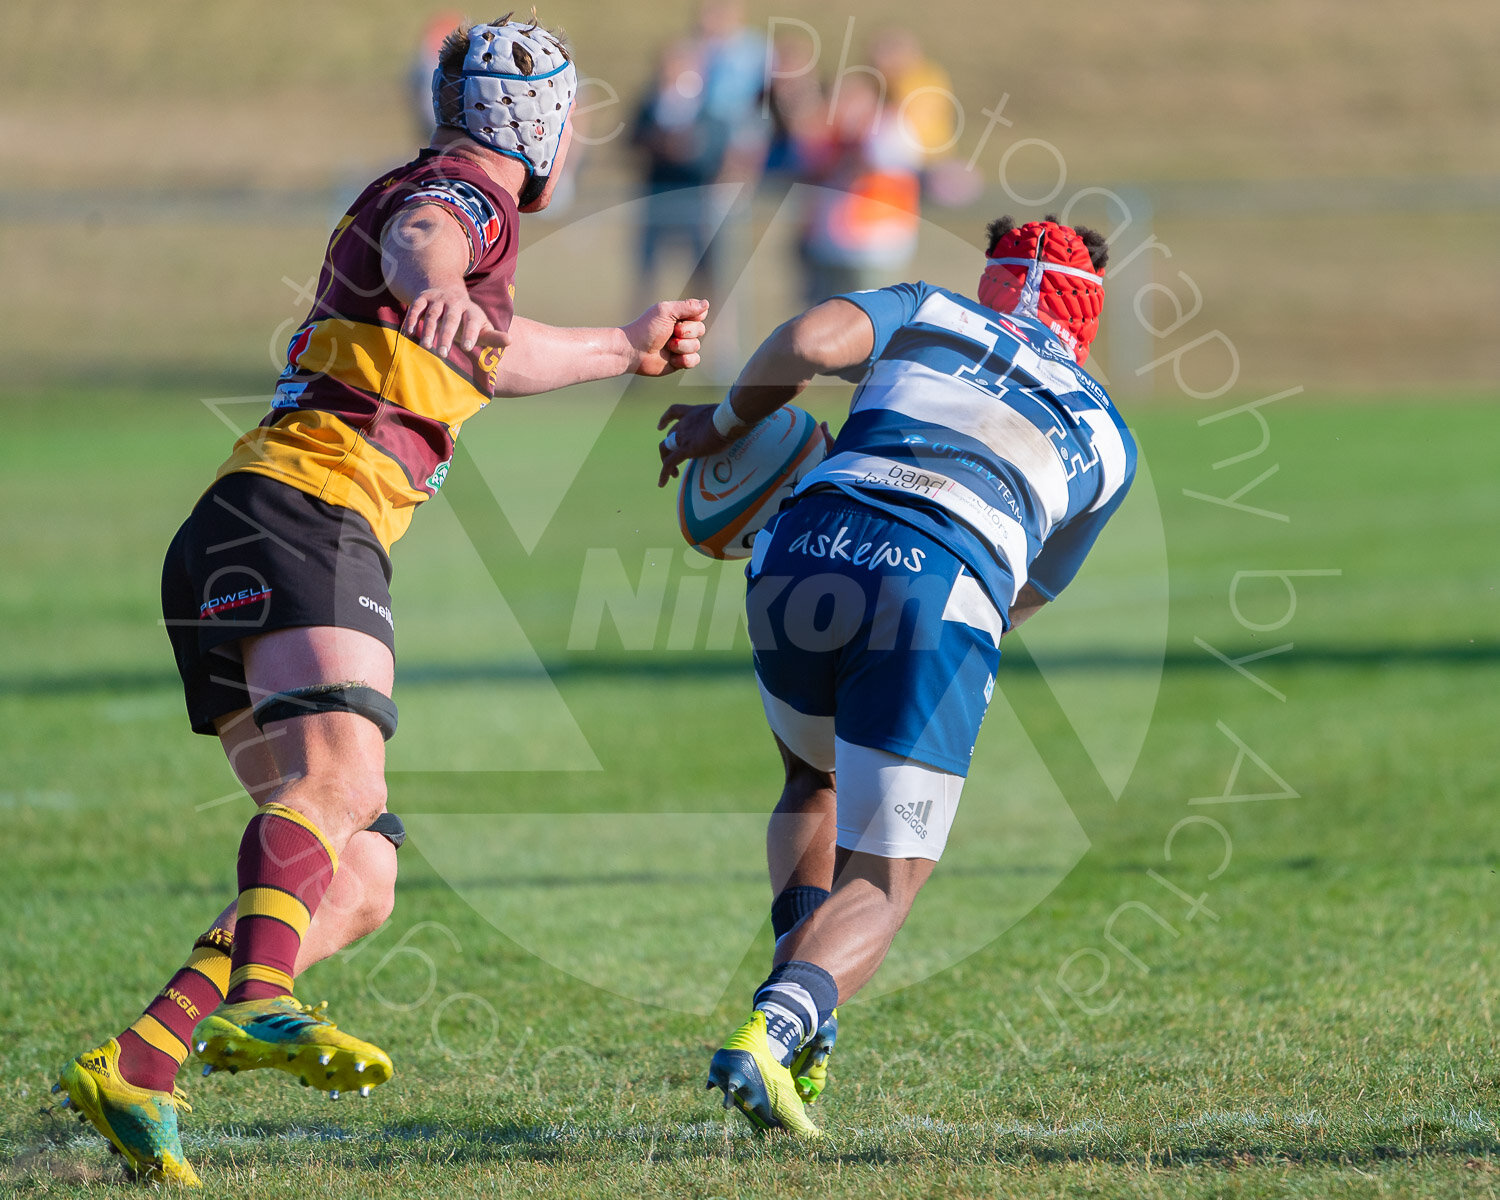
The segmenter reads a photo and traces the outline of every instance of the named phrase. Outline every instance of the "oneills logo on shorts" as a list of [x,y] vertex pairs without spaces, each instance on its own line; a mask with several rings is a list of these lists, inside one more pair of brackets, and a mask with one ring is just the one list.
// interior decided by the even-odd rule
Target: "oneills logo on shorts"
[[390,609],[367,596],[360,595],[358,601],[361,606],[377,614],[394,630],[393,614]]

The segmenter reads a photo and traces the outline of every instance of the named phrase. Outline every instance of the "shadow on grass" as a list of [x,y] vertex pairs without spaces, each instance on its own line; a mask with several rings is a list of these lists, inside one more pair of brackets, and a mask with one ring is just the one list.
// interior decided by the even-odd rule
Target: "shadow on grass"
[[[726,678],[751,675],[748,651],[744,654],[715,652],[692,655],[578,655],[528,664],[507,662],[403,665],[398,671],[398,686],[441,683],[510,682],[547,677],[557,681]],[[1483,666],[1500,662],[1500,642],[1403,645],[1300,646],[1277,661],[1285,669],[1450,666]],[[150,691],[179,686],[178,676],[169,667],[0,677],[0,697],[37,697]],[[1223,671],[1222,662],[1198,650],[1170,650],[1160,662],[1151,655],[1103,650],[1086,650],[1047,656],[1047,671],[1163,670],[1167,672]],[[1257,652],[1241,648],[1221,651],[1231,659]]]
[[[1208,1167],[1229,1171],[1257,1167],[1357,1167],[1395,1161],[1500,1159],[1500,1139],[1466,1132],[1448,1137],[1442,1121],[1419,1121],[1404,1130],[1372,1123],[1367,1141],[1354,1143],[1355,1130],[1340,1131],[1325,1145],[1263,1137],[1217,1143],[1183,1137],[1179,1142],[1111,1137],[1102,1127],[1094,1133],[1110,1138],[1109,1145],[1094,1145],[1087,1136],[1072,1144],[1058,1144],[1066,1136],[1044,1131],[1018,1134],[998,1123],[901,1122],[885,1129],[829,1126],[825,1142],[809,1148],[777,1137],[760,1139],[735,1120],[708,1119],[692,1123],[611,1127],[565,1122],[531,1125],[505,1120],[483,1128],[395,1123],[374,1128],[349,1128],[327,1121],[269,1121],[185,1130],[185,1149],[196,1166],[212,1170],[226,1159],[239,1171],[259,1163],[269,1167],[294,1165],[294,1148],[314,1149],[326,1158],[323,1166],[373,1170],[419,1161],[457,1167],[518,1160],[541,1164],[603,1165],[642,1153],[657,1161],[724,1160],[725,1155],[784,1158],[787,1154],[821,1163],[874,1166],[926,1163],[948,1157],[955,1165],[992,1163],[1019,1166],[1105,1165],[1157,1169]],[[0,1183],[17,1183],[36,1175],[66,1182],[98,1182],[100,1169],[75,1157],[85,1145],[56,1114],[43,1109],[35,1143],[0,1158]]]
[[[677,870],[534,875],[500,875],[454,879],[431,874],[399,879],[397,893],[428,892],[451,892],[480,888],[560,890],[577,887],[657,887],[666,889],[693,886],[717,886],[728,883],[764,883],[764,868],[738,870],[724,869],[694,873]],[[62,900],[71,894],[86,895],[94,902],[150,896],[223,898],[223,885],[205,882],[189,883],[173,880],[129,882],[115,887],[101,887],[92,879],[80,884],[75,894],[67,885],[55,885],[52,894]],[[955,865],[944,868],[944,879],[1011,877],[1057,874],[1057,864],[1035,863],[964,867]],[[531,809],[519,815],[537,815]]]
[[[430,1125],[393,1125],[374,1130],[350,1130],[326,1123],[262,1123],[228,1130],[223,1149],[274,1162],[278,1146],[301,1143],[339,1149],[339,1157],[373,1168],[408,1160],[414,1153],[457,1165],[518,1158],[539,1163],[605,1161],[649,1146],[656,1159],[723,1158],[726,1151],[757,1153],[779,1147],[822,1162],[872,1165],[929,1162],[949,1151],[955,1162],[1052,1165],[1089,1164],[1162,1168],[1206,1166],[1219,1168],[1345,1166],[1438,1158],[1478,1159],[1500,1157],[1500,1139],[1477,1135],[1443,1137],[1429,1124],[1411,1134],[1428,1140],[1409,1146],[1393,1140],[1391,1128],[1373,1130],[1368,1144],[1282,1144],[1268,1138],[1223,1144],[1186,1140],[1174,1145],[1169,1142],[1058,1145],[1056,1137],[997,1136],[981,1125],[946,1128],[939,1141],[912,1128],[839,1130],[835,1125],[824,1143],[809,1148],[778,1138],[760,1139],[738,1123],[708,1120],[689,1124],[612,1128],[569,1123],[538,1125],[503,1122],[484,1129],[459,1129]],[[208,1163],[215,1155],[215,1137],[200,1132],[190,1153]],[[877,1143],[861,1149],[840,1148],[840,1140]]]

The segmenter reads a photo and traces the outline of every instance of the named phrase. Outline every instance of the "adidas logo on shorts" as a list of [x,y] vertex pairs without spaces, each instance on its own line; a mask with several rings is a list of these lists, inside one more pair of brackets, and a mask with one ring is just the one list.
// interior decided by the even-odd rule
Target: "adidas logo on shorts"
[[919,837],[925,840],[927,833],[927,823],[934,802],[930,800],[912,805],[897,804],[894,811],[899,816],[916,832]]

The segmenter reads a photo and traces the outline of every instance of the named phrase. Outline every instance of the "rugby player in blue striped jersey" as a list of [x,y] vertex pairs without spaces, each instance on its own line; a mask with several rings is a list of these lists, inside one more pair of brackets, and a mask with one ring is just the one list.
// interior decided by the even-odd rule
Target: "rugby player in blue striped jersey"
[[767,840],[776,946],[772,973],[755,994],[752,1016],[712,1058],[708,1080],[758,1128],[818,1137],[804,1107],[822,1092],[837,1026],[834,1008],[870,981],[945,847],[998,668],[1002,635],[1033,615],[1068,584],[1132,483],[1135,442],[1104,389],[1083,368],[1102,305],[1106,244],[1098,233],[1047,219],[1016,227],[1009,217],[992,223],[977,300],[920,282],[836,296],[782,325],[752,356],[723,404],[670,407],[663,416],[661,485],[688,459],[713,454],[802,391],[816,374],[857,382],[849,414],[828,456],[757,536],[747,572],[749,626],[764,709],[784,762],[785,784]]

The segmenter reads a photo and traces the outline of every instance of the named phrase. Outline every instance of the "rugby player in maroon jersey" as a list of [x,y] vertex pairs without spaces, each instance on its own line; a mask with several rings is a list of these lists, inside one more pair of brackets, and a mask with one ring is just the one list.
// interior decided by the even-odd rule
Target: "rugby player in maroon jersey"
[[196,1184],[178,1133],[176,1074],[192,1047],[213,1071],[275,1066],[330,1094],[369,1092],[392,1076],[391,1058],[292,997],[295,975],[382,924],[391,911],[402,823],[385,809],[384,743],[396,729],[390,547],[405,531],[416,507],[442,487],[461,425],[496,397],[521,396],[630,373],[655,376],[697,365],[708,304],[698,300],[660,302],[625,327],[564,329],[533,322],[512,312],[519,215],[546,208],[567,155],[577,77],[563,41],[542,26],[505,19],[454,31],[445,41],[432,85],[437,131],[428,149],[369,185],[338,223],[328,245],[312,310],[293,338],[269,415],[239,442],[176,536],[163,566],[163,607],[194,731],[219,737],[232,769],[258,807],[239,843],[237,897],[198,940],[188,960],[132,1026],[68,1063],[55,1090],[101,1131],[138,1174]]

